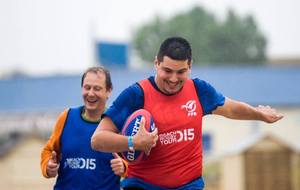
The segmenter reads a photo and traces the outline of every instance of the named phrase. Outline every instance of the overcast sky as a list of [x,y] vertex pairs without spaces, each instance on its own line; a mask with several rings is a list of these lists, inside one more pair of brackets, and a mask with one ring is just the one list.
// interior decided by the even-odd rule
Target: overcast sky
[[151,0],[147,1],[137,0],[45,0],[0,0],[0,10],[1,14],[0,21],[0,74],[4,72],[8,72],[12,70],[22,70],[34,74],[67,73],[82,72],[82,70],[93,63],[93,49],[92,45],[93,39],[119,41],[129,41],[132,33],[137,26],[150,20],[156,15],[166,18],[172,17],[176,13],[186,11],[195,5],[203,6],[210,12],[222,18],[227,10],[231,8],[241,16],[249,14],[254,15],[259,27],[266,36],[268,40],[268,44],[267,53],[269,57],[300,57],[300,26],[299,21],[300,0],[264,0],[260,1],[242,0]]

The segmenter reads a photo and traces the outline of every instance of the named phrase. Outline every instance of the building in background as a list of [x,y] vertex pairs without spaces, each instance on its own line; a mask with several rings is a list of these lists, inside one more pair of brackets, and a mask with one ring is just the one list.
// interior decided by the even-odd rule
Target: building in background
[[285,190],[300,190],[300,149],[294,145],[286,143],[281,139],[273,135],[256,135],[245,139],[244,143],[240,143],[236,146],[232,147],[231,151],[226,154],[221,161],[221,166],[220,170],[221,176],[221,184],[222,190],[272,190],[276,189]]
[[120,67],[124,68],[129,66],[129,45],[126,43],[118,42],[100,41],[96,43],[96,55],[97,63],[109,68],[114,67]]

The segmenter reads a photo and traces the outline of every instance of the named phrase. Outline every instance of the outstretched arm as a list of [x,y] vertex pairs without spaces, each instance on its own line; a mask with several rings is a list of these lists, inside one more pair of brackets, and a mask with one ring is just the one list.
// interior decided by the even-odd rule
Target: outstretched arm
[[246,103],[237,101],[231,99],[226,97],[225,102],[223,106],[219,106],[217,109],[212,112],[214,114],[221,115],[228,118],[232,119],[247,120],[259,120],[263,121],[267,123],[273,123],[283,118],[283,115],[279,114],[275,109],[270,107],[271,106],[265,106],[259,105],[258,107],[254,107]]

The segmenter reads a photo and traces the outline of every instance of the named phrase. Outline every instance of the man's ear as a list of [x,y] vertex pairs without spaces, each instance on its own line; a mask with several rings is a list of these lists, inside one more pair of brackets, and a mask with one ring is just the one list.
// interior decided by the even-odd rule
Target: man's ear
[[112,89],[108,90],[107,91],[107,99],[109,99],[110,95],[111,97]]
[[154,62],[154,66],[156,70],[157,68],[158,64],[159,66],[159,62],[156,55],[155,57]]
[[188,64],[190,70],[191,70],[193,61],[191,60]]

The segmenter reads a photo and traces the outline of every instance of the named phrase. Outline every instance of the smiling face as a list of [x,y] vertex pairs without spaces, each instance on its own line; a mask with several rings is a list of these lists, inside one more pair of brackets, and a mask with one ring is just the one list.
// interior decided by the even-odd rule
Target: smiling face
[[159,89],[164,93],[170,95],[178,93],[182,88],[185,82],[188,78],[190,73],[191,68],[191,64],[192,63],[187,60],[176,60],[172,59],[167,56],[164,56],[162,61],[160,63],[156,57],[155,61],[155,65],[156,73],[155,81]]
[[85,111],[87,116],[91,118],[99,118],[103,112],[104,111],[106,102],[111,93],[111,89],[107,89],[106,86],[106,81],[105,74],[102,72],[88,72],[85,77],[82,84],[82,95],[85,107]]

